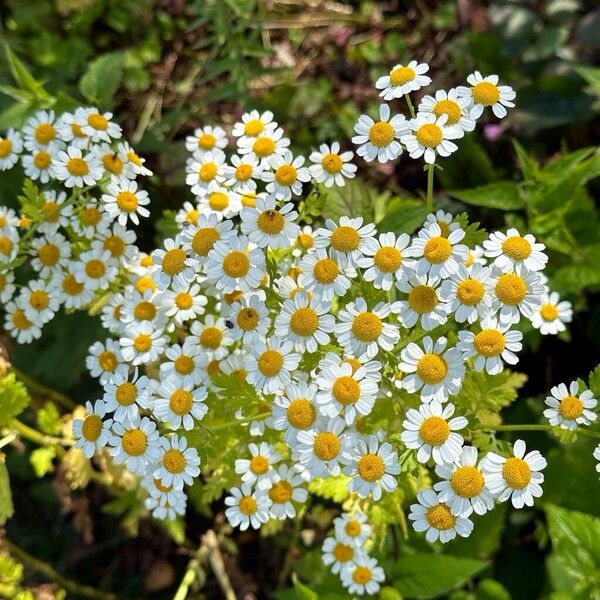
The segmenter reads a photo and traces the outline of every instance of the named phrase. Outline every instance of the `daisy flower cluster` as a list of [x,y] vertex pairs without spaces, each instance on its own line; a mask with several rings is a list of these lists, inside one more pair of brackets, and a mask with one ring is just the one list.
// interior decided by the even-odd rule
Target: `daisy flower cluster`
[[21,215],[11,208],[0,206],[0,299],[5,315],[5,329],[20,343],[28,343],[40,337],[43,326],[52,319],[61,306],[68,311],[87,308],[120,279],[128,281],[131,270],[137,266],[140,254],[135,244],[136,234],[127,228],[129,222],[137,224],[140,217],[148,216],[148,194],[137,185],[138,176],[151,174],[140,157],[122,137],[121,127],[112,121],[112,115],[90,107],[57,116],[53,111],[39,111],[26,122],[20,131],[12,129],[0,136],[0,170],[11,169],[20,163],[35,197],[27,193]]
[[[374,118],[364,114],[360,116],[354,128],[356,135],[352,140],[358,146],[357,153],[367,161],[377,160],[382,163],[397,159],[405,149],[412,159],[423,157],[428,166],[434,164],[438,157],[447,157],[458,149],[455,141],[474,130],[477,121],[488,107],[498,119],[507,116],[507,108],[514,108],[515,91],[509,86],[501,85],[497,75],[483,76],[477,71],[467,77],[468,85],[444,90],[438,90],[432,95],[423,95],[415,111],[409,95],[428,86],[432,81],[428,75],[429,65],[412,60],[407,64],[397,64],[387,74],[377,79],[375,86],[380,92],[380,97],[386,101],[379,106],[378,116]],[[392,114],[388,101],[405,97],[410,113],[409,120],[402,113]]]

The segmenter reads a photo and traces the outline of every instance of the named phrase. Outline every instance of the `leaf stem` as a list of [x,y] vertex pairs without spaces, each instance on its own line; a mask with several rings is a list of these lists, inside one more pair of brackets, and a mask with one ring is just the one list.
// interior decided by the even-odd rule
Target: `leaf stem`
[[426,169],[428,173],[427,182],[427,208],[428,212],[433,212],[433,194],[434,172],[435,167],[432,163],[431,165],[427,165]]
[[24,438],[40,446],[55,446],[61,449],[65,446],[72,446],[72,441],[44,434],[16,419],[12,419],[9,423],[9,426],[14,429],[18,433],[20,437]]
[[407,92],[404,96],[406,100],[408,107],[410,113],[412,118],[415,118],[415,111],[414,107],[410,98],[410,96]]

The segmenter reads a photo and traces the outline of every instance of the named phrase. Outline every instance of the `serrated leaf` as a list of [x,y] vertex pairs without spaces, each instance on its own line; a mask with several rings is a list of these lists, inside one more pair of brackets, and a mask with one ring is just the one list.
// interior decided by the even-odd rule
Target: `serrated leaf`
[[13,515],[14,511],[8,471],[4,462],[4,455],[0,455],[0,526],[3,526],[9,518]]
[[60,414],[54,402],[48,401],[37,413],[36,417],[39,429],[46,434],[54,436],[60,433],[62,424]]
[[594,371],[591,371],[589,376],[588,381],[589,388],[592,392],[596,398],[600,397],[600,364],[595,367]]
[[111,106],[113,98],[121,82],[123,67],[123,55],[119,51],[102,55],[93,60],[79,82],[79,90],[86,99],[100,108],[106,108]]
[[24,384],[17,380],[14,373],[8,373],[0,379],[0,427],[8,424],[11,419],[19,415],[25,408],[29,404],[31,399]]
[[467,204],[491,208],[499,210],[516,210],[524,208],[525,204],[520,194],[519,186],[515,183],[510,181],[502,181],[469,189],[450,191],[449,194]]

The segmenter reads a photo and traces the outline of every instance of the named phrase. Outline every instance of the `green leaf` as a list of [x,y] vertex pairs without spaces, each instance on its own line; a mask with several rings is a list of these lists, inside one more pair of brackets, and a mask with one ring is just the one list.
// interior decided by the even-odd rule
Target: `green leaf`
[[513,140],[513,144],[519,163],[520,168],[523,174],[524,180],[533,181],[537,178],[539,171],[538,165],[534,159],[517,140]]
[[516,210],[524,208],[525,204],[520,194],[519,186],[515,183],[510,181],[502,181],[490,184],[469,189],[450,191],[450,195],[468,204],[502,210]]
[[375,196],[367,185],[359,179],[346,180],[344,187],[338,187],[326,188],[323,186],[319,186],[321,194],[325,197],[325,201],[322,207],[322,217],[336,220],[343,215],[351,215],[354,217],[362,216],[369,222],[373,220],[373,205]]
[[46,434],[54,436],[60,433],[62,424],[60,414],[56,406],[53,402],[49,401],[37,412],[37,421],[39,429]]
[[394,564],[400,576],[394,581],[393,585],[403,596],[418,599],[424,599],[433,598],[457,588],[461,587],[474,576],[486,567],[488,563],[479,560],[445,555],[423,554],[403,554]]
[[4,455],[0,455],[0,526],[3,526],[6,522],[14,513],[14,508],[12,500],[12,496],[8,471],[4,462]]
[[348,484],[351,478],[341,475],[337,477],[317,478],[309,483],[308,488],[310,492],[323,498],[333,500],[336,502],[341,503],[347,499],[350,495],[348,488]]
[[428,213],[427,207],[422,201],[415,199],[400,198],[398,197],[390,200],[387,206],[387,214],[377,225],[379,231],[384,232],[390,231],[396,233],[413,233],[417,228],[423,224]]
[[56,452],[54,446],[48,447],[40,447],[33,450],[30,456],[30,461],[37,477],[42,477],[53,469],[53,461],[56,456]]
[[584,78],[589,85],[592,91],[596,96],[600,97],[600,68],[591,67],[583,66],[575,67],[576,72]]
[[588,380],[589,388],[597,399],[600,395],[600,364],[595,367],[595,368],[590,374]]
[[7,64],[13,78],[19,87],[32,93],[38,101],[45,103],[49,103],[51,96],[46,91],[41,83],[35,80],[24,65],[12,51],[6,42],[4,44],[4,50]]
[[165,520],[161,520],[160,522],[162,526],[168,534],[177,544],[182,545],[185,541],[185,523],[183,518],[179,517],[175,519]]
[[0,427],[8,424],[11,419],[19,415],[25,408],[29,404],[31,399],[24,384],[16,379],[15,373],[10,372],[0,379]]
[[79,82],[79,90],[86,99],[100,108],[106,108],[111,106],[113,98],[121,82],[123,69],[123,56],[119,51],[102,55],[93,60]]
[[300,600],[318,600],[319,596],[307,586],[300,582],[296,574],[293,574],[292,580],[296,596]]

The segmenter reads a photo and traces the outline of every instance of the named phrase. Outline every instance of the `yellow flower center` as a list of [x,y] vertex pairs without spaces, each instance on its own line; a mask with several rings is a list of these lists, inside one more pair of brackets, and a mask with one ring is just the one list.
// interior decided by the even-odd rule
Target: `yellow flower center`
[[71,130],[74,136],[79,138],[83,138],[87,136],[86,135],[83,131],[80,125],[74,122],[71,126]]
[[23,309],[16,309],[13,313],[11,318],[14,325],[17,329],[22,330],[27,330],[32,326],[32,322],[27,318]]
[[288,407],[286,415],[289,423],[295,428],[301,430],[307,429],[313,425],[316,420],[316,410],[312,403],[307,399],[300,398],[292,401]]
[[438,118],[443,115],[447,115],[447,119],[446,123],[449,125],[453,125],[458,123],[461,117],[461,109],[458,103],[452,100],[446,99],[438,101],[434,106],[433,111],[434,115]]
[[316,262],[314,268],[314,274],[315,278],[319,283],[327,285],[333,283],[339,274],[339,268],[336,262],[329,258],[325,258]]
[[492,357],[500,355],[503,351],[506,343],[504,335],[499,331],[495,329],[484,329],[474,337],[474,344],[476,351],[481,355],[487,357]]
[[186,310],[192,307],[193,303],[193,299],[191,295],[187,292],[179,292],[175,298],[175,304],[179,309]]
[[351,537],[357,537],[361,532],[362,528],[360,522],[354,519],[348,521],[345,525],[345,533]]
[[285,503],[291,500],[293,488],[287,481],[281,481],[274,483],[269,492],[269,497],[273,503],[280,504]]
[[92,206],[90,207],[86,207],[80,214],[81,221],[88,226],[94,226],[98,224],[102,218],[102,214],[98,208]]
[[230,305],[242,298],[244,295],[242,291],[240,290],[234,290],[233,292],[224,294],[224,298],[226,302]]
[[523,278],[516,274],[512,273],[502,274],[498,279],[495,288],[498,298],[506,305],[517,305],[523,301],[527,294],[527,286]]
[[237,323],[240,328],[246,331],[254,330],[258,326],[259,320],[259,314],[255,309],[251,308],[243,308],[238,312],[236,320]]
[[242,206],[247,207],[256,207],[256,196],[257,198],[256,192],[248,191],[241,193],[241,200]]
[[343,162],[339,155],[333,153],[329,153],[324,155],[321,163],[324,170],[331,174],[337,174],[342,170],[343,166]]
[[558,409],[561,415],[565,419],[570,420],[574,420],[581,416],[584,410],[584,406],[582,401],[577,397],[569,395],[562,399],[560,402]]
[[264,129],[264,126],[261,120],[257,119],[253,119],[248,121],[245,125],[244,129],[244,133],[249,136],[254,137],[261,133]]
[[438,219],[437,223],[440,228],[441,234],[442,237],[447,238],[450,232],[450,230],[449,223],[445,221],[439,221]]
[[175,248],[166,252],[162,261],[162,269],[168,276],[172,277],[182,272],[185,267],[186,254],[184,250],[180,248]]
[[113,174],[117,175],[121,173],[123,169],[123,162],[119,156],[115,153],[106,153],[102,158],[102,162],[105,169],[109,172]]
[[48,293],[43,290],[37,290],[32,292],[30,296],[30,305],[36,310],[40,311],[48,307],[49,303],[49,297]]
[[89,167],[87,163],[84,159],[80,158],[72,158],[68,160],[66,167],[69,173],[75,176],[80,177],[87,175],[89,171]]
[[369,139],[372,144],[377,147],[387,147],[394,139],[396,134],[393,126],[388,122],[384,121],[380,121],[375,123],[370,129],[369,134]]
[[174,363],[174,367],[175,371],[181,375],[189,375],[194,369],[195,365],[194,360],[190,356],[184,355],[180,355],[175,359]]
[[257,222],[259,229],[268,234],[273,235],[281,233],[284,228],[285,222],[283,215],[278,210],[268,210],[261,213],[258,218]]
[[155,478],[154,479],[154,484],[156,488],[164,494],[169,493],[172,489],[172,485],[167,486],[163,485],[161,481],[159,479]]
[[455,470],[450,479],[451,487],[458,496],[469,499],[476,497],[481,491],[484,485],[484,478],[478,469],[472,466],[462,466]]
[[215,162],[209,162],[202,165],[199,171],[199,177],[202,182],[207,183],[213,180],[216,176],[218,167]]
[[377,340],[381,334],[383,328],[383,324],[380,318],[375,313],[369,312],[363,312],[355,317],[352,324],[352,332],[357,339],[363,342],[372,342]]
[[123,238],[117,235],[111,235],[106,238],[103,243],[103,249],[108,250],[113,258],[117,258],[121,256],[125,253],[126,247],[125,240],[124,242]]
[[236,169],[235,174],[235,178],[239,181],[246,181],[251,178],[253,172],[253,168],[251,164],[241,163]]
[[0,253],[5,255],[7,256],[11,254],[13,247],[13,243],[11,239],[7,236],[0,236]]
[[137,291],[141,294],[146,290],[156,291],[156,285],[150,276],[141,276],[137,281],[135,285]]
[[39,144],[46,145],[51,141],[55,139],[56,131],[53,125],[49,123],[41,123],[36,127],[34,135],[36,140]]
[[364,585],[370,582],[372,578],[372,572],[370,568],[362,566],[357,566],[354,570],[352,574],[353,581],[360,585]]
[[251,496],[243,496],[240,500],[238,505],[240,510],[244,515],[249,516],[253,514],[257,511],[258,506],[256,500]]
[[276,181],[282,186],[290,186],[296,181],[297,177],[297,170],[293,165],[289,164],[284,164],[276,169],[275,176]]
[[531,469],[525,460],[515,457],[509,457],[502,467],[502,476],[511,488],[519,490],[526,488],[531,479]]
[[134,338],[134,342],[133,344],[135,349],[139,352],[147,352],[151,349],[152,345],[152,337],[147,334],[139,334]]
[[51,156],[49,152],[43,151],[38,151],[34,156],[34,166],[40,170],[44,170],[48,168],[51,162]]
[[420,126],[416,133],[416,137],[420,144],[428,148],[435,148],[443,141],[443,131],[438,125],[431,123],[427,123],[421,126]]
[[253,145],[253,151],[259,158],[263,158],[268,156],[272,154],[275,150],[276,146],[275,142],[269,137],[260,137],[256,139]]
[[222,341],[222,331],[216,327],[210,326],[205,328],[202,332],[200,336],[200,341],[201,345],[205,347],[210,349],[214,349],[218,348]]
[[208,201],[210,206],[212,210],[219,211],[223,211],[228,207],[229,203],[229,197],[226,193],[222,192],[216,192],[216,191],[209,194]]
[[542,305],[540,309],[540,313],[542,317],[545,321],[551,321],[555,320],[558,316],[558,310],[556,306],[549,303],[547,303]]
[[376,454],[366,454],[360,458],[357,466],[358,472],[362,479],[369,482],[379,481],[385,473],[384,463],[381,457]]
[[220,235],[217,229],[208,227],[210,228],[200,228],[194,235],[191,245],[194,252],[200,256],[207,256],[208,252],[213,248],[215,243],[220,239]]
[[223,270],[229,277],[234,278],[244,277],[248,272],[250,268],[250,261],[248,257],[244,252],[238,251],[232,251],[223,259]]
[[85,271],[88,277],[92,279],[98,279],[104,276],[106,269],[105,265],[101,260],[97,259],[91,259],[86,263],[85,267]]
[[0,139],[0,158],[5,158],[11,153],[12,149],[12,144],[11,140],[7,139]]
[[210,150],[215,146],[216,142],[216,137],[211,134],[205,133],[200,135],[198,139],[198,147],[206,150]]
[[489,106],[495,104],[500,98],[500,93],[496,85],[486,81],[482,81],[473,86],[472,91],[472,97],[475,102],[484,106]]
[[187,463],[185,458],[183,454],[180,450],[176,449],[169,449],[164,453],[162,462],[166,470],[173,474],[178,474],[184,471]]
[[127,151],[127,159],[134,164],[139,167],[143,166],[144,161],[132,150]]
[[137,320],[144,321],[144,320],[149,321],[154,319],[156,315],[157,311],[156,306],[152,302],[148,301],[141,301],[135,306],[134,311],[134,316]]
[[319,322],[318,316],[315,310],[309,307],[304,307],[296,310],[292,315],[290,322],[290,328],[296,335],[308,337],[312,335],[317,331]]
[[297,241],[298,245],[305,249],[309,249],[313,247],[314,243],[314,240],[312,235],[306,233],[302,233],[298,236]]
[[118,362],[116,357],[114,353],[109,351],[104,351],[99,355],[98,360],[99,364],[103,371],[111,372],[115,370]]
[[136,401],[138,393],[135,384],[128,382],[124,382],[117,387],[115,394],[116,399],[119,405],[124,406],[128,406],[132,404]]
[[262,353],[258,360],[258,367],[262,374],[267,377],[274,377],[279,373],[283,366],[284,362],[284,358],[282,354],[275,350],[267,350]]
[[339,402],[344,405],[351,405],[357,402],[360,397],[361,390],[358,382],[350,376],[341,376],[335,380],[332,389],[333,397]]
[[512,236],[507,238],[502,244],[502,252],[516,261],[522,261],[526,259],[531,255],[532,247],[530,243],[525,239],[519,236]]
[[448,367],[444,358],[437,354],[430,353],[422,356],[419,360],[417,366],[417,373],[421,380],[427,384],[438,384],[444,380],[448,372]]
[[319,432],[315,437],[314,442],[314,453],[320,460],[327,461],[333,460],[339,453],[341,448],[340,439],[333,433],[328,431]]
[[56,245],[52,244],[45,244],[40,247],[38,256],[43,265],[48,266],[52,266],[56,264],[60,257],[60,253],[59,249]]
[[332,552],[336,561],[342,563],[349,562],[354,556],[354,551],[352,547],[348,545],[338,542],[334,548]]
[[192,393],[184,389],[176,389],[171,395],[169,399],[169,407],[173,413],[179,416],[187,415],[191,411],[193,404],[193,397]]
[[429,524],[434,528],[442,531],[451,529],[456,524],[456,518],[450,511],[446,504],[440,503],[428,509],[426,513],[426,518]]
[[132,456],[141,456],[146,450],[148,445],[147,434],[138,428],[134,428],[123,433],[122,446],[126,453]]
[[396,247],[381,247],[376,252],[374,256],[374,263],[381,272],[386,273],[392,273],[398,270],[402,263],[403,258],[401,253]]
[[104,116],[98,113],[94,113],[89,115],[87,119],[87,123],[92,127],[97,130],[107,130],[109,122]]
[[422,314],[430,312],[435,309],[438,303],[438,297],[435,289],[427,285],[417,285],[411,289],[408,299],[409,305],[414,311]]
[[95,442],[99,437],[102,431],[102,419],[97,415],[93,414],[85,417],[82,424],[82,434],[84,438],[88,441]]
[[419,430],[420,436],[426,444],[433,446],[438,446],[444,443],[448,438],[450,434],[450,428],[447,422],[444,418],[437,416],[430,416],[423,421]]
[[133,193],[128,191],[122,191],[117,194],[116,201],[118,206],[122,211],[130,213],[131,212],[135,212],[138,206],[138,200],[137,196]]
[[258,455],[253,457],[250,461],[249,469],[256,475],[262,475],[266,473],[269,469],[270,465],[268,459],[263,456]]
[[452,250],[452,246],[445,237],[438,236],[440,237],[434,237],[428,240],[424,248],[424,256],[430,263],[437,264],[443,263],[451,256]]
[[461,281],[457,287],[457,297],[461,303],[467,306],[474,306],[481,302],[485,294],[485,288],[479,281],[471,278],[468,278]]
[[65,293],[71,296],[76,296],[82,292],[84,288],[84,285],[76,280],[74,276],[69,274],[63,279],[62,284],[62,288]]
[[416,75],[415,71],[411,68],[404,66],[400,66],[393,69],[390,73],[390,81],[391,85],[395,87],[403,85],[415,79]]
[[60,213],[60,207],[55,201],[47,200],[42,206],[41,210],[44,216],[44,221],[53,223],[57,221],[59,217]]
[[191,209],[193,210],[188,211],[185,217],[185,220],[190,223],[195,224],[196,224],[198,219],[199,213],[199,211],[195,209]]
[[219,361],[215,359],[215,360],[210,361],[207,366],[207,372],[211,378],[212,377],[220,373],[221,371],[219,363]]

